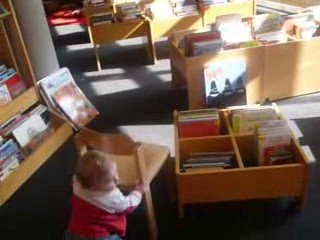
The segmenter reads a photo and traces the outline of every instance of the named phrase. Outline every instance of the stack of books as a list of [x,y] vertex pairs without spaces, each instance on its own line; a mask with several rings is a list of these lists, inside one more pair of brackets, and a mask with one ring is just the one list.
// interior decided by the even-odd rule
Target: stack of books
[[210,53],[215,53],[220,52],[223,50],[224,42],[222,39],[219,31],[206,31],[204,32],[199,32],[187,34],[184,38],[184,47],[185,55],[188,56],[198,56]]
[[288,37],[286,32],[283,30],[282,25],[282,18],[279,14],[273,13],[271,14],[265,14],[257,15],[254,19],[254,24],[255,37],[258,42],[263,45],[274,44],[279,43],[283,43],[288,41]]
[[94,14],[93,13],[90,17],[90,22],[91,26],[96,26],[106,24],[114,23],[115,21],[115,17],[113,12],[111,10],[110,12],[106,12]]
[[83,93],[79,87],[76,84],[68,68],[63,68],[38,82],[40,91],[45,101],[47,106],[53,111],[58,113],[72,124],[75,129],[79,129],[89,123],[92,119],[98,115],[98,111],[96,109]]
[[14,141],[13,139],[5,140],[2,138],[0,138],[0,182],[2,182],[5,178],[11,174],[14,169],[18,167],[20,163],[24,158],[24,157],[23,153],[19,150],[18,146]]
[[212,27],[212,29],[220,32],[222,40],[224,41],[224,49],[229,49],[240,48],[249,46],[253,45],[257,45],[257,44],[253,37],[252,32],[252,25],[250,21],[242,21],[242,18],[240,14],[229,14],[225,15],[217,16],[215,24]]
[[189,157],[185,161],[182,165],[182,171],[189,171],[207,169],[209,168],[218,170],[221,169],[229,168],[233,166],[235,156],[234,152],[199,152],[197,153],[191,153]]
[[198,9],[195,1],[193,0],[171,0],[171,4],[173,9],[173,12],[178,16],[187,16],[194,15],[198,14]]
[[137,20],[142,18],[142,16],[143,12],[135,2],[126,2],[128,3],[117,4],[116,7],[117,16],[120,22],[132,21]]
[[270,121],[256,122],[256,128],[258,151],[258,157],[259,165],[265,166],[266,165],[270,165],[287,164],[292,163],[295,161],[293,152],[291,146],[291,131],[287,124],[285,120],[272,120]]
[[310,11],[310,12],[301,13],[292,15],[284,16],[283,19],[283,28],[287,33],[288,34],[297,38],[298,39],[310,39],[314,37],[316,37],[320,35],[320,29],[319,22],[315,19],[318,17],[314,13]]
[[205,110],[182,111],[179,112],[178,117],[178,127],[179,137],[182,138],[200,137],[207,136],[214,136],[220,134],[220,121],[219,114],[217,109],[203,109]]
[[236,134],[254,134],[256,130],[256,122],[261,121],[277,120],[277,114],[275,109],[271,106],[249,105],[244,106],[229,107],[226,109],[229,109],[231,113],[231,119],[233,131]]
[[0,65],[0,105],[3,105],[9,102],[16,97],[22,93],[26,90],[26,86],[25,84],[18,73],[13,69],[12,68],[8,68],[4,65]]
[[4,123],[0,125],[0,136],[5,139],[14,139],[19,145],[25,154],[28,154],[35,150],[45,137],[49,136],[52,131],[51,128],[51,123],[48,108],[41,104],[36,107],[25,112],[19,113],[8,120]]

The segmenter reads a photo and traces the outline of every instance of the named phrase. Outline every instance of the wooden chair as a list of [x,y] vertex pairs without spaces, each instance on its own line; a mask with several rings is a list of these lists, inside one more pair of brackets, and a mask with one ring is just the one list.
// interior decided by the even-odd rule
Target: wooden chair
[[150,239],[156,240],[158,235],[157,223],[156,222],[150,188],[150,183],[165,163],[169,163],[168,159],[169,155],[169,150],[167,147],[159,145],[144,143],[138,143],[133,141],[129,136],[122,134],[107,134],[99,133],[95,131],[87,129],[82,129],[75,137],[75,142],[79,155],[83,155],[87,150],[94,149],[102,151],[107,154],[112,155],[117,164],[120,180],[119,188],[132,189],[138,180],[143,180],[148,186],[146,191],[143,197],[147,219],[149,224]]

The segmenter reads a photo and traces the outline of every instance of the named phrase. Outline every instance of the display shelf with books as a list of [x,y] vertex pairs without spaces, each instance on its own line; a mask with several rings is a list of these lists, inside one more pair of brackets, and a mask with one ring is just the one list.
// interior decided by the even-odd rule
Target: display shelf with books
[[[175,169],[177,185],[179,211],[180,217],[184,217],[184,207],[191,204],[258,199],[281,198],[281,197],[294,198],[301,208],[305,202],[309,167],[307,162],[307,158],[298,141],[291,132],[288,127],[286,131],[280,131],[273,129],[268,132],[273,138],[281,134],[279,143],[271,145],[264,142],[264,148],[259,148],[258,135],[255,133],[235,133],[232,124],[231,109],[222,109],[218,111],[222,114],[228,131],[226,135],[209,136],[190,138],[181,138],[178,123],[178,112],[174,113],[175,162]],[[285,122],[279,113],[278,108],[274,105],[266,108],[275,110],[271,115],[276,114],[276,120],[269,121],[279,121],[281,126]],[[251,108],[247,106],[242,106],[242,111],[259,111],[264,110],[265,106],[255,106]],[[259,156],[257,148],[263,149],[263,157],[264,161],[259,161]],[[283,136],[289,136],[289,142],[284,145],[282,141]],[[276,126],[273,122],[267,126]],[[255,122],[260,126],[261,122]],[[266,116],[263,112],[261,116]],[[287,152],[282,151],[284,148]]]
[[[89,22],[88,29],[90,40],[93,45],[95,50],[96,60],[98,70],[101,70],[101,64],[99,52],[99,47],[104,44],[112,43],[116,41],[139,37],[143,37],[147,39],[147,49],[147,56],[150,62],[154,63],[155,59],[155,51],[152,38],[151,33],[150,25],[147,19],[145,19],[139,12],[139,16],[135,15],[139,9],[138,5],[134,5],[136,8],[129,6],[127,8],[122,4],[111,4],[105,3],[97,7],[92,5],[89,1],[85,1],[84,4],[85,15]],[[96,15],[107,14],[113,14],[114,18],[110,20],[105,20],[105,18],[99,18],[103,20],[99,21],[92,22],[92,20]],[[119,13],[121,8],[126,9],[129,15],[127,16],[122,16],[124,15]],[[132,11],[137,11],[135,12],[132,15]],[[131,3],[135,4],[134,2]]]
[[0,206],[4,204],[18,189],[25,181],[33,175],[42,164],[46,162],[55,151],[72,135],[73,131],[71,125],[55,114],[49,112],[47,108],[41,104],[40,96],[36,85],[36,81],[20,29],[13,5],[11,0],[0,0],[0,5],[11,14],[6,17],[0,19],[0,108]]
[[35,79],[28,56],[27,55],[26,50],[17,21],[15,14],[13,10],[11,1],[3,0],[0,3],[1,12],[7,13],[5,17],[0,18],[0,123],[7,120],[15,114],[15,111],[25,110],[30,107],[35,103],[35,98],[37,98],[37,94],[34,88],[33,89]]
[[9,175],[0,182],[0,206],[4,204],[19,188],[27,179],[31,177],[34,172],[38,170],[39,167],[49,159],[51,155],[61,147],[64,143],[73,133],[73,131],[68,122],[64,121],[58,116],[51,114],[50,118],[52,123],[51,130],[45,138],[41,140],[41,144],[37,145],[36,149],[26,156],[26,158],[21,162],[17,168],[12,171]]
[[[241,22],[242,29],[241,33],[232,38],[232,30],[238,23],[229,23],[222,27],[213,27],[209,29],[198,30],[207,34],[200,43],[196,40],[200,34],[180,31],[171,35],[169,42],[169,51],[173,84],[176,86],[187,85],[189,109],[196,109],[210,107],[209,102],[217,103],[220,98],[228,98],[234,95],[235,103],[223,101],[226,106],[239,103],[240,94],[227,94],[227,84],[237,93],[237,83],[240,78],[245,88],[241,91],[246,93],[240,103],[254,104],[258,102],[263,103],[266,99],[275,100],[320,91],[320,83],[317,78],[320,73],[320,55],[315,53],[320,47],[320,41],[318,21],[310,20],[308,13],[302,16],[292,15],[284,17],[276,16],[257,16],[264,24],[255,24],[260,21],[245,19],[252,29],[252,33],[250,35],[245,23]],[[295,35],[296,24],[293,19],[298,19],[298,27],[306,21],[305,39],[298,39]],[[212,88],[211,83],[215,80],[217,94],[209,94]],[[216,34],[216,38],[212,40],[207,37],[218,29],[221,35]],[[191,45],[193,49],[192,57],[188,55],[185,47]],[[204,69],[210,69],[214,73],[206,78]],[[185,37],[192,34],[196,35],[190,40]],[[219,39],[223,39],[224,44],[222,48]],[[264,39],[256,36],[266,34]],[[240,27],[234,32],[239,33]],[[234,14],[232,21],[236,19]],[[230,17],[224,19],[229,21]],[[199,51],[199,55],[194,54]],[[229,45],[226,43],[231,40]]]

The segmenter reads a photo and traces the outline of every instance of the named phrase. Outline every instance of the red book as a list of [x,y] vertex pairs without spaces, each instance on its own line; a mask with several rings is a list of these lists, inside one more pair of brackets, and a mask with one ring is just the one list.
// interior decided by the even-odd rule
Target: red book
[[212,136],[219,135],[220,133],[220,125],[218,120],[214,120],[210,119],[212,120],[200,120],[192,121],[180,122],[178,123],[179,137],[182,138],[200,137],[207,136]]
[[222,38],[221,37],[220,32],[216,31],[209,31],[207,32],[193,33],[186,36],[185,36],[184,40],[185,44],[185,52],[186,56],[193,56],[193,44],[199,42],[208,41],[218,39]]
[[14,73],[14,74],[10,76],[2,82],[2,83],[6,85],[9,91],[11,97],[13,98],[19,95],[26,90],[26,86],[25,84],[17,73]]

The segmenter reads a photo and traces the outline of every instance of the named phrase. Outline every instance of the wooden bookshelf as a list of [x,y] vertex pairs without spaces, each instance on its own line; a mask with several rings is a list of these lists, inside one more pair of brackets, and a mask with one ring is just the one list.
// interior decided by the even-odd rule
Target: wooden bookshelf
[[[285,197],[294,197],[301,208],[305,202],[309,168],[306,157],[298,142],[292,134],[292,149],[295,155],[295,162],[291,164],[276,165],[268,166],[252,166],[255,161],[255,136],[250,134],[239,134],[235,135],[232,130],[229,114],[227,110],[220,110],[220,119],[223,124],[227,126],[227,132],[223,132],[223,135],[207,137],[188,138],[188,139],[179,138],[177,123],[177,112],[174,113],[175,162],[175,171],[177,184],[179,213],[180,217],[184,217],[184,206],[192,204],[207,203],[254,199],[261,199]],[[234,166],[228,169],[208,169],[193,171],[182,171],[181,166],[190,153],[203,152],[212,152],[214,151],[234,151],[236,158]]]
[[[173,32],[183,30],[192,30],[200,28],[215,21],[216,16],[233,13],[238,13],[245,17],[251,17],[255,15],[256,11],[256,0],[249,0],[242,3],[230,3],[219,5],[215,5],[208,7],[198,5],[199,13],[200,14],[181,17],[177,16],[166,19],[151,19],[145,15],[142,20],[140,20],[127,22],[107,24],[96,26],[92,26],[90,23],[90,18],[92,14],[105,12],[106,11],[111,11],[109,7],[99,7],[95,8],[85,2],[84,7],[89,26],[88,26],[89,36],[95,50],[97,66],[98,70],[101,70],[101,63],[99,53],[99,45],[106,44],[121,40],[137,37],[147,37],[147,54],[151,63],[156,63],[156,53],[154,43],[156,39],[170,36]],[[142,9],[145,5],[150,3],[153,1],[146,0],[138,4]],[[167,0],[156,0],[159,1],[169,1]],[[111,8],[114,12],[115,7]]]
[[7,104],[0,107],[0,124],[4,122],[12,117],[18,113],[27,110],[39,101],[37,93],[35,87],[30,87],[30,88],[20,95]]
[[[37,90],[35,77],[21,33],[11,0],[0,0],[0,1],[8,11],[8,15],[0,17],[0,64],[4,64],[8,67],[14,68],[24,81],[27,87],[27,90],[7,104],[0,107],[0,124],[1,124],[13,116],[32,107],[41,102],[39,94]],[[26,157],[16,169],[6,178],[0,183],[0,206],[4,204],[19,188],[26,180],[32,176],[35,171],[45,162],[46,162],[53,153],[72,135],[73,131],[69,123],[68,123],[52,113],[52,118],[51,118],[53,127],[49,137],[45,139],[37,149]]]
[[[121,22],[117,22],[113,23],[94,26],[91,23],[90,19],[93,14],[97,13],[101,13],[105,11],[110,11],[110,9],[103,8],[100,7],[96,8],[92,7],[91,4],[85,2],[84,5],[85,14],[88,21],[88,29],[90,40],[94,47],[96,58],[97,68],[100,72],[101,68],[101,64],[99,52],[99,47],[104,44],[112,43],[116,41],[139,37],[145,37],[147,40],[147,44],[146,48],[147,52],[147,56],[152,63],[156,62],[155,61],[155,51],[152,37],[151,32],[149,20],[145,19],[145,18],[133,21]],[[115,7],[112,7],[111,9],[115,14]]]
[[73,133],[73,131],[68,122],[63,121],[58,117],[52,114],[51,119],[53,122],[53,126],[54,132],[33,152],[21,163],[19,167],[12,172],[4,181],[0,183],[0,206],[4,204],[19,188],[24,182],[28,179],[39,169],[41,165],[47,161],[54,152],[56,152]]
[[175,39],[169,39],[169,51],[171,67],[173,86],[179,86],[186,85],[188,89],[188,97],[189,109],[206,108],[206,101],[204,79],[204,66],[222,61],[236,59],[244,59],[246,62],[247,70],[246,91],[248,104],[261,103],[267,99],[274,100],[312,93],[320,91],[320,83],[318,79],[320,72],[320,54],[315,54],[320,47],[320,37],[315,37],[309,40],[296,40],[292,38],[289,42],[284,43],[229,50],[214,54],[208,54],[200,56],[189,57],[185,56],[184,51],[178,47],[178,42],[183,38],[183,34],[177,34]]

